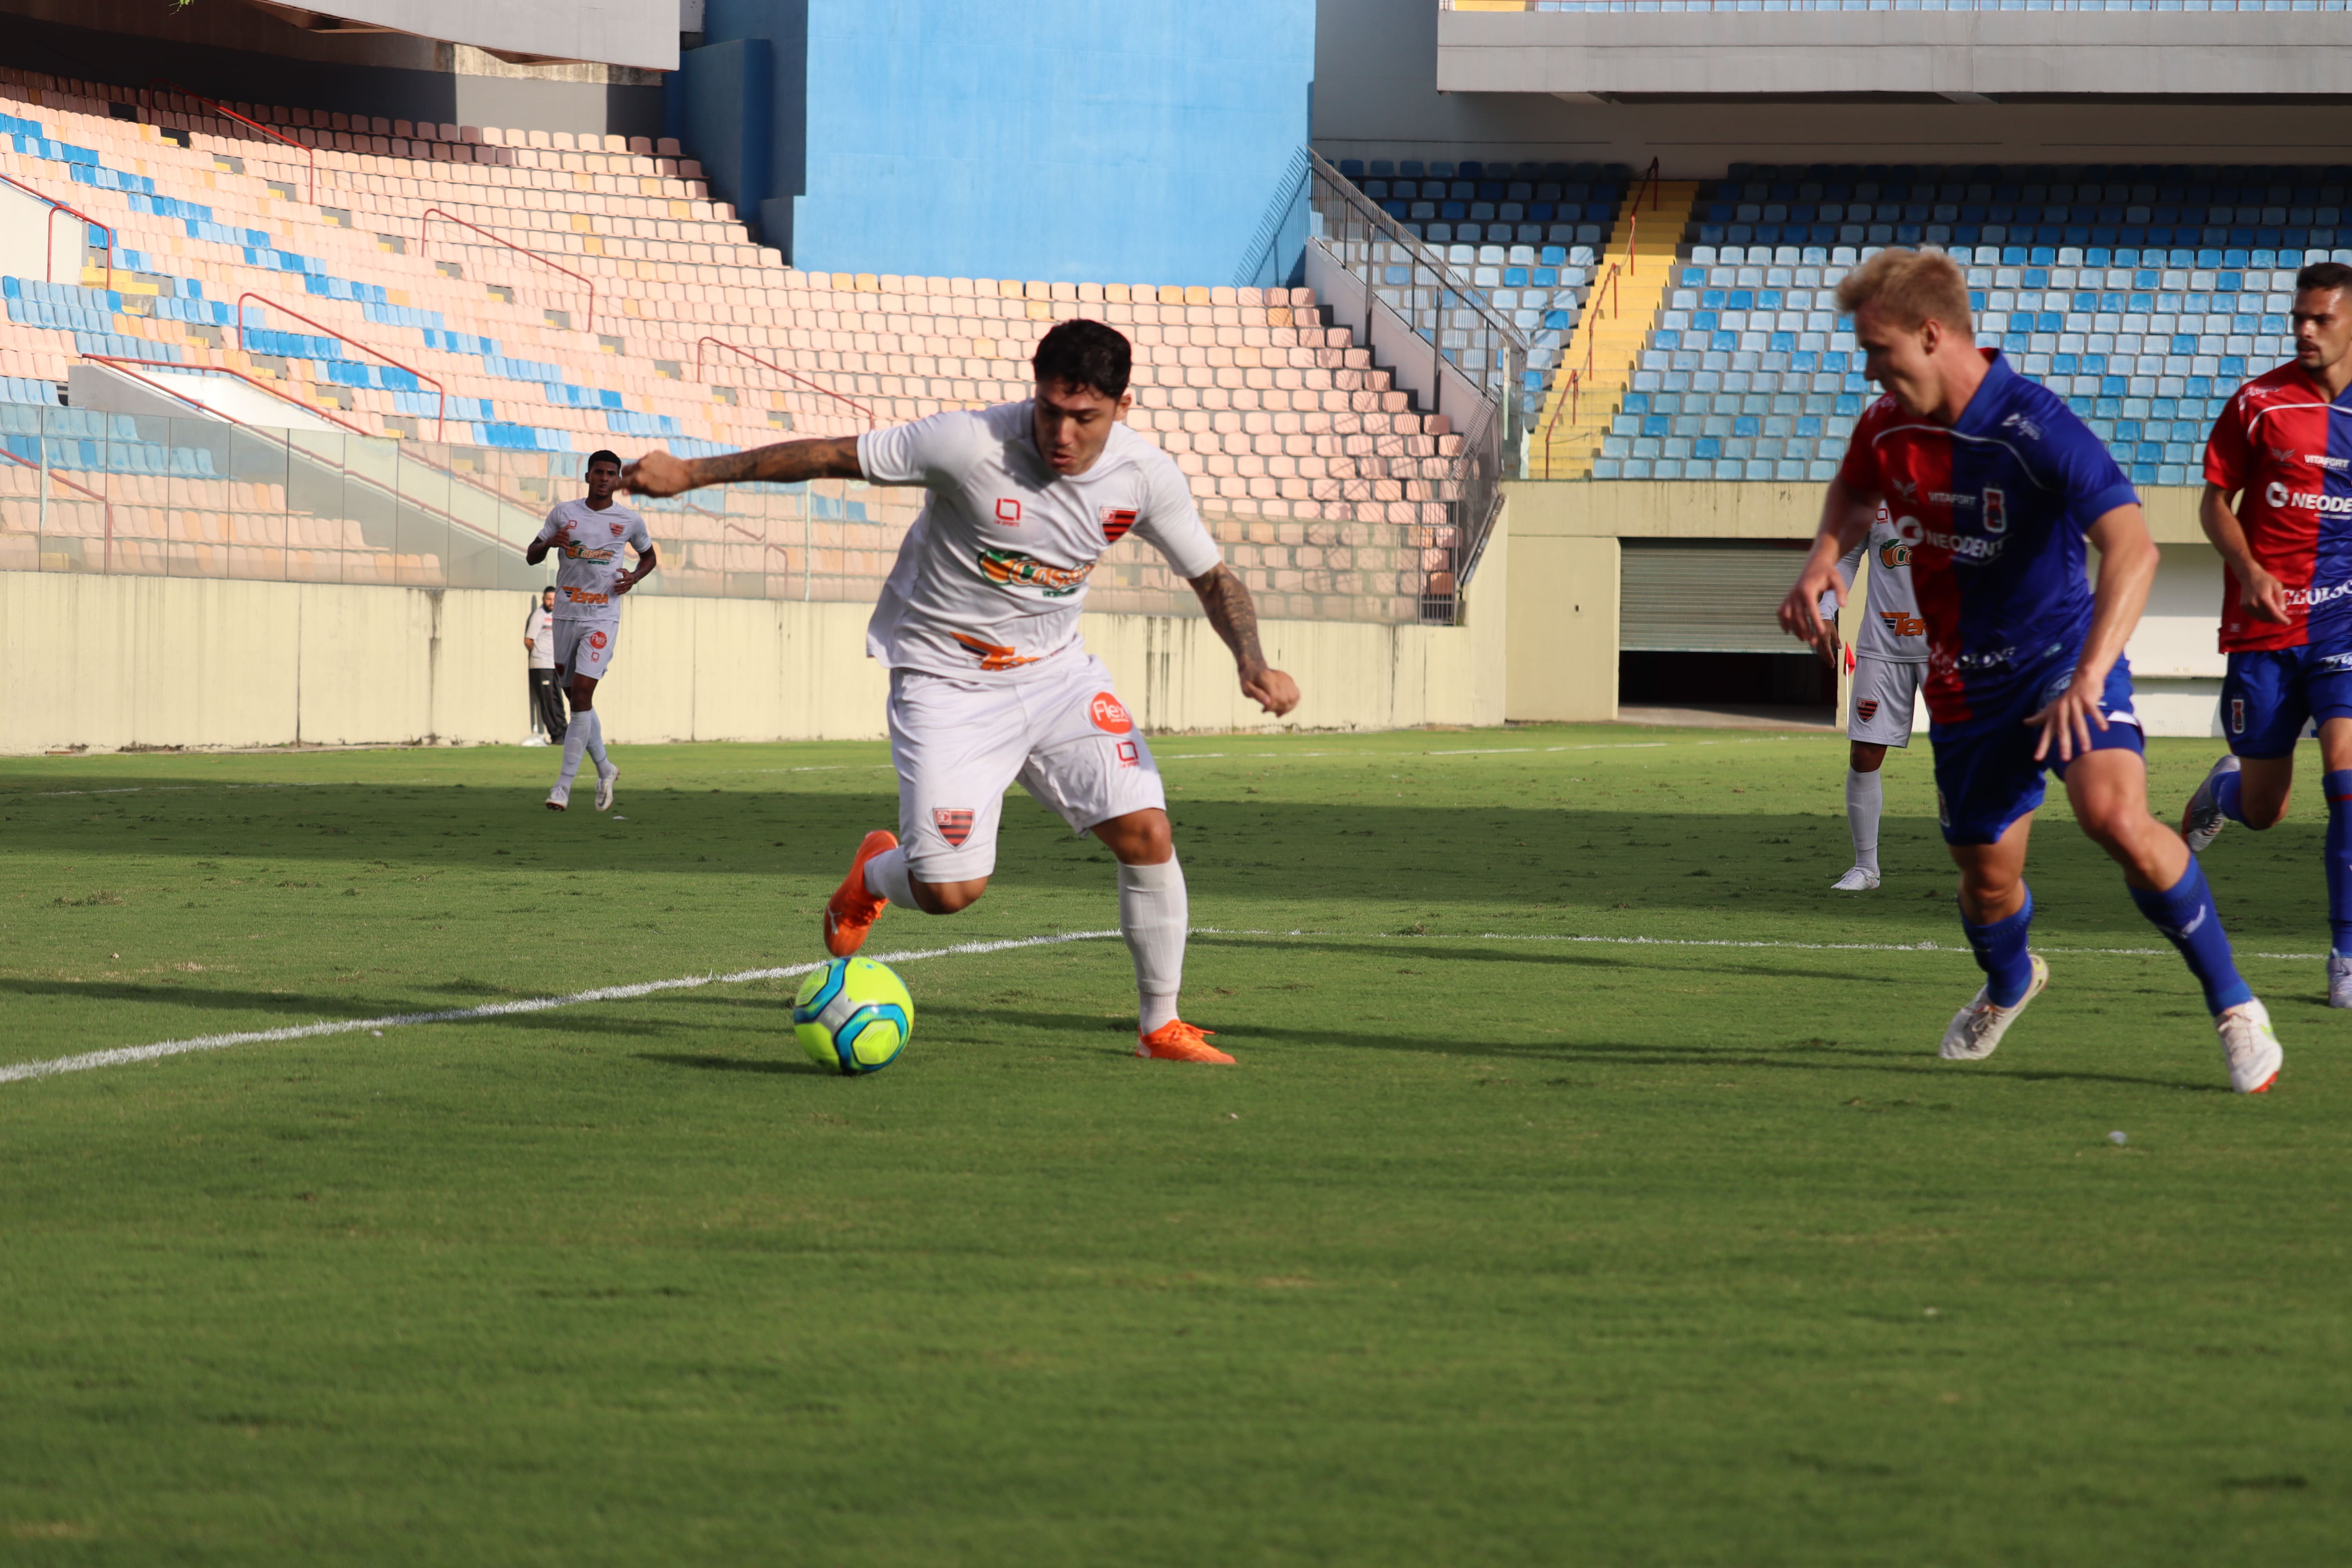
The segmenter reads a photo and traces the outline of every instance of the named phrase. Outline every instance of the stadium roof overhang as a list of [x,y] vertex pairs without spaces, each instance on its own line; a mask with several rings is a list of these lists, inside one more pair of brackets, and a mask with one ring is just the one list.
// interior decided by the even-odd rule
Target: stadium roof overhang
[[289,5],[268,0],[247,2],[307,31],[327,34],[401,33],[443,42],[470,45],[514,63],[583,62],[667,70],[677,68],[679,20],[677,5],[591,5],[570,0],[334,0],[331,9]]
[[1915,95],[1949,100],[2149,98],[2235,99],[2352,97],[2352,35],[2341,15],[2323,13],[2137,13],[1961,11],[1591,13],[1447,11],[1439,16],[1436,83],[1441,92],[1548,93],[1575,101],[1722,97],[1829,99],[1854,96]]

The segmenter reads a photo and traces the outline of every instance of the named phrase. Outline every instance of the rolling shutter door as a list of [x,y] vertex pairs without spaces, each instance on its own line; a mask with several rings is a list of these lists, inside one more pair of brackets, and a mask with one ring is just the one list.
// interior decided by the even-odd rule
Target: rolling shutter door
[[1622,542],[1620,650],[1797,654],[1807,650],[1778,626],[1777,608],[1803,564],[1805,550],[1766,542],[1751,544],[1726,542],[1699,544],[1625,539]]

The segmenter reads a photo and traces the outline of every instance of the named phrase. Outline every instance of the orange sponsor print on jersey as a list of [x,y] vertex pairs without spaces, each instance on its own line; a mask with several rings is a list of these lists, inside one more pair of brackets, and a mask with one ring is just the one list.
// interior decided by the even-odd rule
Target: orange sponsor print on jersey
[[1880,611],[1879,616],[1892,635],[1898,637],[1924,637],[1926,630],[1924,617],[1899,611]]
[[1118,509],[1107,507],[1100,510],[1102,531],[1107,541],[1116,544],[1136,525],[1139,512],[1135,509]]
[[573,587],[565,587],[563,591],[569,602],[575,605],[604,605],[610,602],[607,595],[591,592]]
[[1123,735],[1130,733],[1134,727],[1131,717],[1115,695],[1108,692],[1097,692],[1089,701],[1089,717],[1097,727],[1111,734]]
[[952,632],[950,636],[968,651],[978,658],[980,669],[990,671],[1001,671],[1036,662],[1035,656],[1020,656],[1013,647],[992,644],[961,632]]
[[966,843],[973,825],[975,813],[970,809],[934,807],[931,813],[935,826],[950,847],[960,848]]
[[1094,567],[1092,563],[1074,568],[1051,565],[1017,552],[986,548],[978,553],[978,564],[983,574],[995,583],[1007,585],[1026,584],[1038,586],[1047,597],[1068,596],[1083,586]]

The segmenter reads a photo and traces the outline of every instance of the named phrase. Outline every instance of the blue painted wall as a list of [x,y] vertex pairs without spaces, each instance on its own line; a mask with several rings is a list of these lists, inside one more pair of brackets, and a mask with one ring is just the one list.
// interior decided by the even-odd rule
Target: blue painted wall
[[1265,269],[1268,213],[1294,193],[1296,150],[1307,140],[1316,0],[709,0],[705,25],[711,42],[758,36],[772,42],[775,75],[767,191],[730,196],[799,267],[824,271],[1222,285]]

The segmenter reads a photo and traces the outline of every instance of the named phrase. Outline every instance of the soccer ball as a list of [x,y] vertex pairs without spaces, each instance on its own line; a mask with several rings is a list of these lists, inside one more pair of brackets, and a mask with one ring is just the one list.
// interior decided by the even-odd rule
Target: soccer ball
[[877,1071],[897,1059],[911,1033],[915,1009],[908,991],[888,967],[866,958],[835,959],[807,977],[798,994],[793,1012],[794,1034],[814,1061],[849,1076]]

